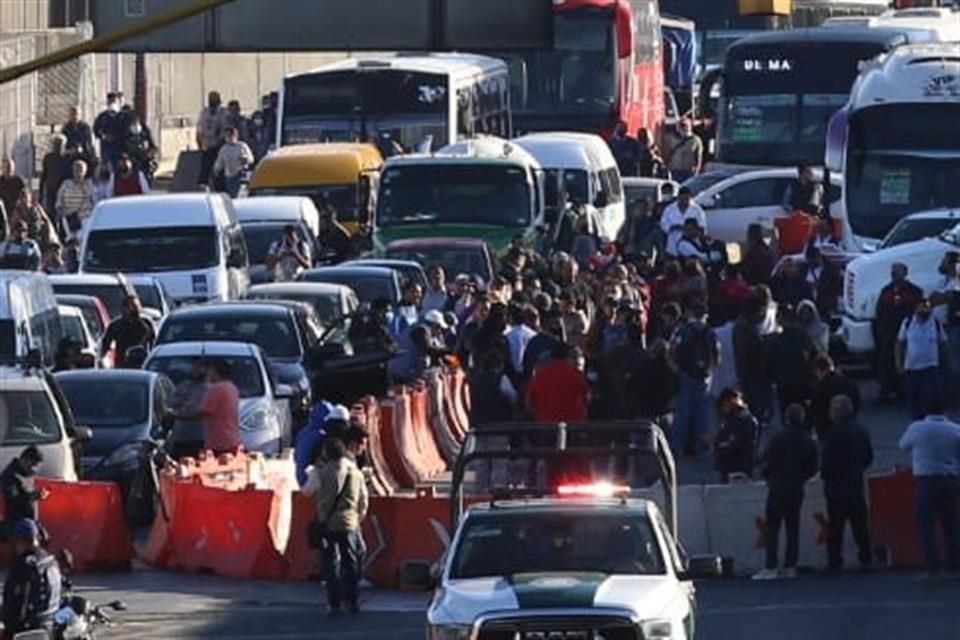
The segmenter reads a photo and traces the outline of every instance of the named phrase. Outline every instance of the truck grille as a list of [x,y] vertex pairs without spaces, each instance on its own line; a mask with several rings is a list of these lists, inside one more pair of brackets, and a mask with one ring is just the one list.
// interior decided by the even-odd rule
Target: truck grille
[[488,621],[482,624],[477,640],[642,640],[642,634],[639,628],[628,619],[605,616],[576,616],[548,617],[537,617],[515,618]]

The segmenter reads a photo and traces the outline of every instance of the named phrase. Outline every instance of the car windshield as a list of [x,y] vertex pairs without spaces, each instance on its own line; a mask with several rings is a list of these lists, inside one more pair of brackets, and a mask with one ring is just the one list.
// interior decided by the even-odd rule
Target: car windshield
[[144,284],[133,285],[137,295],[140,300],[143,307],[148,308],[155,309],[159,311],[163,309],[163,301],[157,284]]
[[268,253],[271,245],[283,237],[283,229],[287,223],[256,223],[242,224],[241,227],[246,241],[250,265],[256,265],[265,264]]
[[285,195],[300,195],[310,197],[318,209],[328,204],[336,209],[338,220],[342,222],[349,221],[356,221],[358,217],[358,188],[356,184],[350,185],[323,185],[280,187],[262,187],[254,189],[250,194],[256,196]]
[[272,300],[285,300],[301,302],[311,305],[314,309],[318,318],[323,326],[329,326],[342,315],[340,297],[339,293],[324,294],[304,293],[285,291],[281,293],[269,291],[253,291],[247,296],[251,299]]
[[203,316],[170,316],[163,325],[158,338],[158,344],[177,342],[220,341],[246,342],[259,345],[270,358],[285,359],[299,358],[302,354],[296,329],[291,314],[246,314],[238,312],[226,312],[219,317]]
[[884,240],[879,248],[883,249],[926,238],[939,236],[944,232],[953,228],[957,223],[957,219],[953,218],[909,218],[901,220]]
[[627,203],[631,206],[641,200],[645,200],[652,205],[658,202],[658,190],[656,186],[648,185],[624,185],[624,193]]
[[450,572],[450,578],[457,579],[549,572],[594,572],[631,575],[656,575],[665,573],[665,563],[649,520],[644,514],[594,512],[534,513],[528,511],[521,513],[507,513],[478,517],[468,520],[461,534]]
[[511,227],[524,227],[530,223],[532,202],[525,169],[516,165],[484,164],[473,165],[445,163],[441,164],[398,166],[385,170],[381,183],[377,213],[377,224],[382,227],[417,224],[474,224]]
[[53,406],[51,396],[44,391],[6,390],[0,392],[0,446],[24,446],[34,444],[47,444],[60,441],[62,436],[60,419]]
[[442,266],[448,279],[452,279],[461,274],[477,276],[487,281],[491,275],[489,266],[482,251],[474,249],[443,249],[426,248],[422,249],[388,249],[386,253],[388,258],[418,262],[425,267],[437,264]]
[[122,316],[124,298],[128,295],[126,288],[119,283],[99,285],[75,283],[54,283],[52,286],[56,294],[95,296],[101,300],[111,318]]
[[379,298],[383,298],[393,302],[397,302],[397,294],[394,289],[392,280],[384,277],[368,277],[346,274],[326,272],[322,271],[305,272],[302,276],[305,281],[314,282],[323,282],[348,286],[355,292],[360,302],[368,304],[373,302]]
[[[258,361],[251,357],[216,357],[227,362],[230,367],[230,378],[237,387],[240,398],[249,398],[260,397],[264,395],[264,387],[262,374]],[[196,355],[184,356],[156,357],[150,359],[145,367],[149,370],[165,374],[177,386],[189,377]]]
[[209,268],[217,265],[219,260],[217,237],[212,227],[168,227],[154,228],[142,227],[127,229],[94,231],[89,234],[84,255],[84,270],[92,272],[157,272]]
[[[66,377],[58,378],[58,382],[65,395],[77,423],[94,427],[128,427],[146,423],[149,419],[149,385],[146,379],[128,380],[110,379],[109,382],[92,377],[82,379]],[[109,385],[109,393],[101,393],[105,385]]]
[[70,338],[85,347],[88,346],[86,336],[83,330],[83,324],[80,317],[72,315],[60,317],[64,337]]

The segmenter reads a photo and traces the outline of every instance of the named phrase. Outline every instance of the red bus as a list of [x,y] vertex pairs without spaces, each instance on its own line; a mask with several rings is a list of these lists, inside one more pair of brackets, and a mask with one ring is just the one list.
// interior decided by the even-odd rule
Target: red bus
[[664,84],[663,57],[658,0],[554,0],[554,49],[492,53],[508,61],[511,79],[511,100],[514,128],[518,135],[526,132],[564,130],[596,133],[608,137],[619,120],[626,122],[631,135],[643,126],[656,135],[664,119]]

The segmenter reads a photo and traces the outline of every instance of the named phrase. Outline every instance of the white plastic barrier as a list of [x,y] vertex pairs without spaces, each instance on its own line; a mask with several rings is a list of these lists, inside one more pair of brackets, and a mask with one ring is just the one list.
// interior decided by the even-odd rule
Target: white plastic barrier
[[[751,573],[765,567],[765,505],[767,492],[765,483],[745,483],[747,484],[711,485],[703,487],[704,509],[710,552],[733,560],[734,571],[739,574]],[[807,484],[801,513],[799,543],[799,567],[822,568],[826,565],[827,514],[822,482],[817,478]],[[844,555],[848,565],[855,563],[856,547],[848,526],[844,541]],[[779,562],[782,566],[786,543],[784,528],[781,524],[778,552]]]

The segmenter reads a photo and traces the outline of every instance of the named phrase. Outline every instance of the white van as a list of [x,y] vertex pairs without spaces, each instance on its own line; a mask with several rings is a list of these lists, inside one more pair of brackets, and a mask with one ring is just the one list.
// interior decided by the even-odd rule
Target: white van
[[577,200],[592,204],[598,211],[599,235],[606,241],[615,240],[625,220],[625,201],[620,172],[613,155],[605,141],[597,135],[572,132],[547,132],[528,134],[512,141],[535,157],[547,175],[546,199],[548,207],[554,208],[555,213],[561,211],[567,200]]
[[105,200],[97,205],[89,222],[81,251],[80,274],[121,272],[130,275],[150,275],[158,280],[176,304],[237,299],[243,297],[249,285],[247,247],[230,198],[220,193],[186,193],[165,195],[151,195]]
[[50,284],[44,274],[21,271],[6,271],[0,271],[0,364],[11,365],[24,360],[30,350],[37,350],[43,367],[52,367],[57,349],[63,333],[56,300]]

